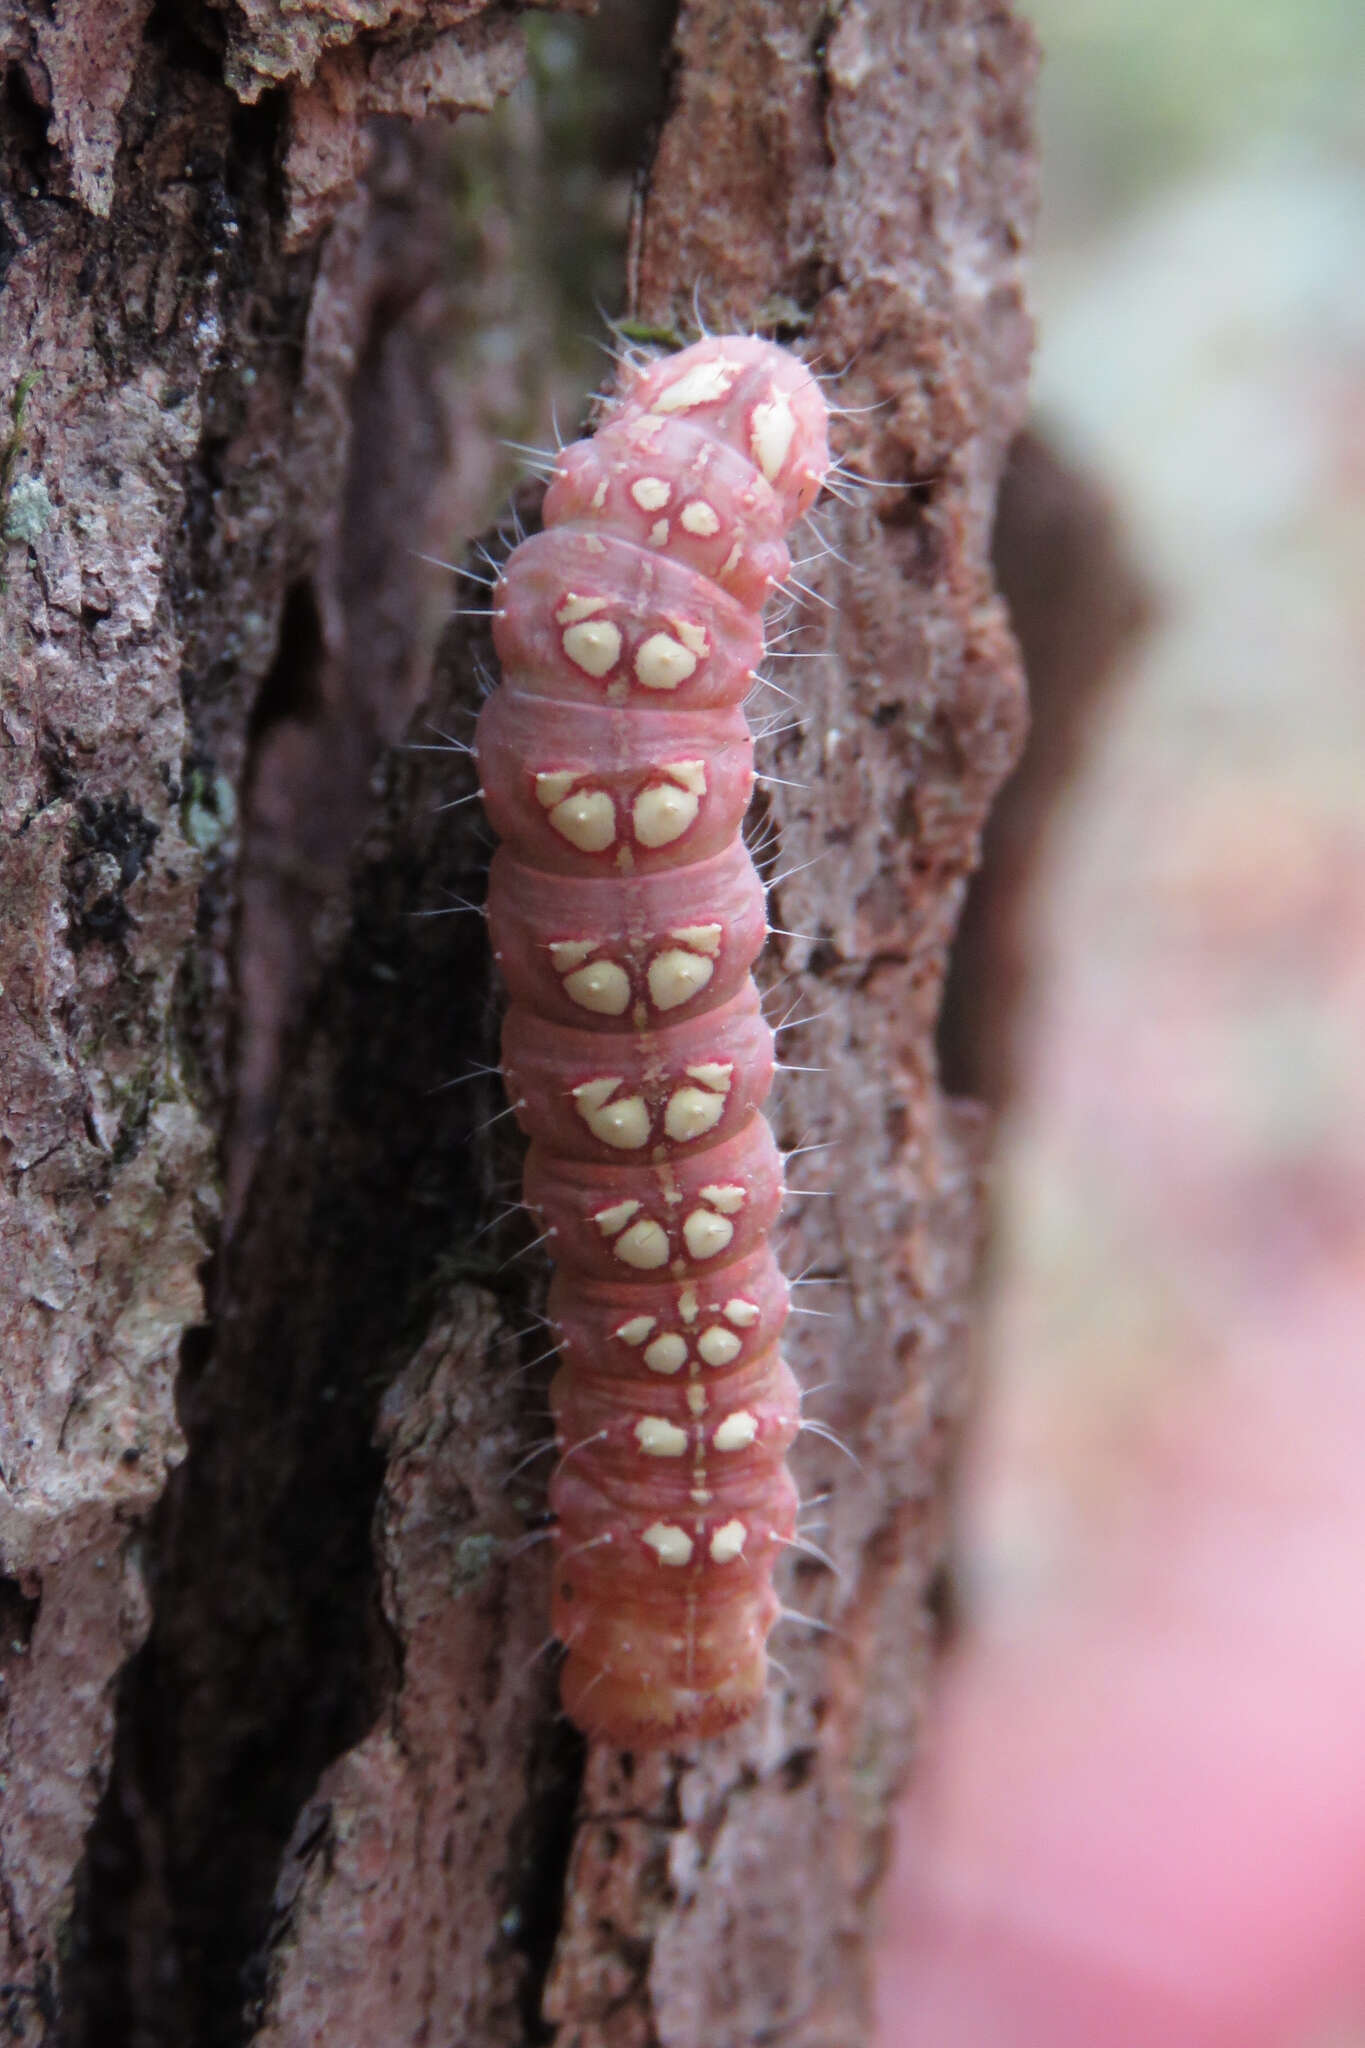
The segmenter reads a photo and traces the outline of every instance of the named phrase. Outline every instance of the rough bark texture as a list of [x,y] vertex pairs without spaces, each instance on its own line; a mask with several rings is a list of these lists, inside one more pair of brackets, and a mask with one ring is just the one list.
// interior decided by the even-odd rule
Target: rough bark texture
[[[977,1121],[938,1094],[931,1048],[948,943],[986,809],[1020,739],[1020,676],[987,564],[994,485],[1021,407],[1028,340],[1017,267],[1030,207],[1030,43],[1008,12],[983,0],[698,0],[678,17],[666,115],[631,239],[631,310],[657,324],[759,324],[805,339],[842,378],[846,451],[863,474],[904,482],[841,511],[805,634],[798,727],[771,739],[765,816],[778,875],[772,973],[802,1024],[778,1126],[833,1198],[793,1204],[786,1259],[817,1281],[794,1361],[857,1464],[817,1437],[797,1457],[841,1578],[794,1558],[790,1601],[832,1632],[791,1628],[784,1683],[756,1724],[691,1760],[584,1756],[554,1712],[542,1544],[521,1541],[543,1499],[540,1336],[528,1330],[542,1278],[516,1219],[487,1230],[517,1172],[493,1084],[430,1091],[491,1053],[495,1027],[480,920],[413,915],[479,891],[485,854],[466,813],[434,814],[469,785],[458,756],[377,755],[424,683],[423,585],[412,556],[461,519],[450,451],[486,466],[469,413],[451,306],[477,320],[489,301],[443,273],[442,142],[366,116],[485,106],[517,71],[515,9],[467,1],[225,9],[92,1],[45,16],[0,6],[9,99],[0,205],[8,264],[0,387],[20,415],[4,448],[4,1130],[6,1783],[0,1837],[7,1975],[20,2038],[183,2043],[797,2043],[843,2048],[861,2027],[869,1898],[923,1698],[947,1456],[965,1392],[967,1294],[976,1229]],[[465,734],[480,624],[452,631],[426,717]],[[617,35],[618,76],[656,76]],[[219,1246],[220,1160],[237,1229]]]

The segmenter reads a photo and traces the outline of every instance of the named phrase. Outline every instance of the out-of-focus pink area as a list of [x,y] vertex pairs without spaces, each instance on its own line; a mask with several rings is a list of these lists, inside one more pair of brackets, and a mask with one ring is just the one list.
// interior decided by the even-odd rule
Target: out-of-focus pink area
[[959,1531],[968,1624],[946,1678],[887,1895],[879,2048],[1343,2048],[1365,2042],[1365,162],[1340,151],[1252,160],[1167,190],[1102,242],[1048,259],[1039,394],[1043,415],[1114,490],[1161,615],[1106,707],[1083,775],[1049,843],[1033,909],[1037,981],[1025,1023],[1020,1096],[1001,1135],[985,1400]]
[[1025,1619],[1013,1636],[999,1619],[978,1632],[949,1676],[913,1822],[905,1831],[886,1909],[894,1936],[883,1996],[887,2048],[1122,2042],[1245,2047],[1329,2040],[1326,2023],[1365,2013],[1365,1650],[1358,1582],[1365,1532],[1360,1471],[1365,1405],[1360,1388],[1343,1401],[1339,1372],[1304,1389],[1328,1392],[1329,1416],[1316,1437],[1283,1403],[1250,1395],[1238,1430],[1224,1431],[1223,1393],[1183,1407],[1184,1441],[1167,1440],[1129,1476],[1126,1529],[1099,1529],[1088,1587]]

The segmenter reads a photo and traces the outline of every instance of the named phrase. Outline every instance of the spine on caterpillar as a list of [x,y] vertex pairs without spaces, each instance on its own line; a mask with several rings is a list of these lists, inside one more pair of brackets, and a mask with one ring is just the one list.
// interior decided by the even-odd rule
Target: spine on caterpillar
[[557,1548],[553,1625],[565,1648],[563,1703],[583,1731],[633,1748],[685,1743],[715,1734],[750,1713],[766,1687],[766,1639],[778,1612],[772,1567],[794,1528],[796,1493],[783,1461],[798,1427],[799,1393],[778,1349],[789,1294],[768,1242],[782,1201],[782,1165],[761,1109],[772,1080],[773,1045],[750,971],[767,935],[764,894],[740,833],[753,782],[752,743],[742,709],[763,653],[763,604],[791,568],[784,535],[815,501],[828,463],[826,403],[804,364],[774,343],[733,336],[709,339],[629,376],[595,435],[562,451],[544,503],[544,528],[509,557],[495,599],[494,637],[505,679],[481,712],[477,753],[488,815],[502,841],[490,877],[489,930],[510,998],[503,1034],[504,1081],[530,1143],[523,1190],[557,1261],[549,1308],[562,1360],[551,1389],[560,1459],[550,1490]]

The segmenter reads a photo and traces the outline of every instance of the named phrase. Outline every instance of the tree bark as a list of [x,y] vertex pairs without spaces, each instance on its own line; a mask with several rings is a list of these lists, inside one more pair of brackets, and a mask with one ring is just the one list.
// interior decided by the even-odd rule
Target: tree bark
[[[8,255],[0,387],[16,414],[0,459],[6,502],[3,1051],[6,1078],[4,1515],[6,1748],[0,1859],[12,2015],[32,2039],[159,2043],[795,2043],[844,2048],[863,2024],[869,1906],[929,1667],[948,1460],[964,1400],[981,1129],[938,1091],[932,1045],[948,946],[986,811],[1021,737],[1022,684],[987,558],[995,485],[1023,401],[1028,339],[1018,268],[1032,204],[1029,37],[987,0],[691,0],[671,32],[644,8],[610,14],[585,45],[630,117],[543,95],[458,159],[420,114],[488,106],[520,73],[519,9],[460,0],[168,8],[117,0],[35,17],[0,3],[9,95],[0,208]],[[414,739],[469,732],[484,622],[455,620],[429,677],[431,583],[414,557],[481,523],[491,470],[485,416],[534,384],[559,227],[583,216],[586,169],[640,143],[665,80],[669,96],[629,237],[629,311],[658,328],[761,326],[809,347],[838,378],[845,460],[880,487],[836,508],[804,632],[790,727],[767,740],[762,817],[776,883],[769,973],[794,1017],[776,1120],[784,1144],[807,1145],[784,1261],[813,1281],[793,1360],[839,1444],[803,1439],[795,1469],[837,1570],[794,1556],[780,1679],[760,1720],[692,1758],[588,1754],[556,1715],[546,1616],[540,1269],[512,1202],[520,1165],[493,1080],[439,1085],[495,1058],[496,1024],[478,901],[487,854],[468,810],[436,812],[472,787],[464,756],[388,750],[421,699]]]

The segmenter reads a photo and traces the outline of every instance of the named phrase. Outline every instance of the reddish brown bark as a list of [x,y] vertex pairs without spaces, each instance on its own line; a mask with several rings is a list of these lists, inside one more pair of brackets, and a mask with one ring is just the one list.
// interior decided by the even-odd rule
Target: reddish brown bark
[[[9,1780],[0,1830],[10,1974],[40,2039],[63,1951],[70,2040],[515,2043],[550,2024],[566,2043],[856,2039],[885,1817],[921,1712],[946,1462],[964,1393],[966,1300],[976,1229],[976,1122],[936,1090],[931,1042],[948,942],[987,806],[1019,740],[1022,693],[986,555],[995,480],[1022,403],[1027,336],[1017,267],[1031,204],[1028,36],[996,5],[695,0],[678,19],[668,109],[631,241],[632,310],[651,323],[766,324],[810,344],[840,379],[853,466],[906,487],[864,495],[834,522],[841,555],[812,571],[835,606],[797,670],[802,726],[771,741],[774,853],[778,957],[801,1017],[782,1122],[833,1197],[793,1209],[787,1263],[823,1280],[794,1359],[859,1466],[817,1437],[797,1453],[806,1496],[830,1492],[822,1543],[843,1575],[794,1559],[785,1590],[831,1634],[792,1629],[786,1680],[759,1721],[690,1761],[582,1754],[554,1713],[542,1546],[519,1542],[544,1495],[535,1447],[539,1337],[517,1338],[542,1281],[510,1222],[483,1234],[518,1166],[491,1087],[429,1091],[494,1042],[480,922],[413,916],[479,890],[485,857],[467,813],[432,814],[468,786],[457,757],[375,756],[424,682],[417,549],[451,521],[450,449],[485,466],[468,399],[500,374],[452,345],[449,310],[496,306],[498,259],[452,281],[443,272],[442,142],[387,125],[363,191],[361,117],[485,102],[514,72],[514,9],[473,5],[169,10],[90,3],[51,22],[0,10],[15,118],[5,139],[6,393],[39,370],[9,474],[7,773],[7,1273],[24,1275],[11,1344]],[[428,712],[447,731],[476,698],[477,621],[452,633]],[[226,1132],[236,1234],[198,1289],[217,1234],[214,1148]],[[534,347],[534,308],[502,305],[519,366]],[[509,131],[521,166],[547,147],[526,111]],[[507,218],[471,175],[463,220]]]

